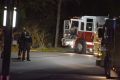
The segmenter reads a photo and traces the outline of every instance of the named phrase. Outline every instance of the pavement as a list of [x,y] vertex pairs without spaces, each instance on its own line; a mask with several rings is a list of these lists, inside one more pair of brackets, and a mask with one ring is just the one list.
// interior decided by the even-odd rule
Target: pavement
[[[17,59],[17,55],[16,53],[12,53],[11,59],[10,74],[10,80],[118,80],[116,79],[106,79],[104,73],[104,69],[102,67],[96,66],[96,60],[94,56],[90,55],[80,54],[70,53],[50,52],[31,52],[31,61],[22,61]],[[1,73],[1,64],[2,60],[0,58],[0,75]]]

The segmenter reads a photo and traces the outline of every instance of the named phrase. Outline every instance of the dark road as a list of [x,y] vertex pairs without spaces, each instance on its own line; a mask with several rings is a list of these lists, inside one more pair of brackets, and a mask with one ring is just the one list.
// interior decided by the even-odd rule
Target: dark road
[[11,80],[106,80],[104,73],[104,69],[98,66],[96,66],[95,62],[95,58],[91,55],[87,55],[71,53],[44,53],[40,52],[40,53],[35,52],[31,52],[31,61],[26,61],[22,62],[22,61],[16,59],[17,55],[13,54],[12,55],[10,73]]

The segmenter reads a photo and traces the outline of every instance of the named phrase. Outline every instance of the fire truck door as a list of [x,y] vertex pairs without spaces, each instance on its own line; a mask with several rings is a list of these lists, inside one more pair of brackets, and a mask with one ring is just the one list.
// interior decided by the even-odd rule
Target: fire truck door
[[64,38],[68,36],[69,34],[70,24],[70,20],[64,20],[64,24],[63,33],[64,35],[63,36]]

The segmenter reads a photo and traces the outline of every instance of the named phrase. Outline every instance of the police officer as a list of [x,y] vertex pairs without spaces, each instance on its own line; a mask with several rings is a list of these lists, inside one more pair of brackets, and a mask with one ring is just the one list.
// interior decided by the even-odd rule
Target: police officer
[[25,27],[24,26],[22,33],[19,34],[17,42],[18,46],[18,59],[21,59],[21,56],[23,52],[23,47],[24,49],[23,45],[24,47],[23,42],[23,38],[26,32],[27,32]]
[[30,56],[29,52],[30,54],[30,50],[32,43],[32,38],[29,33],[28,33],[25,29],[23,33],[22,31],[21,38],[21,45],[22,57],[22,61],[26,60],[25,59],[25,55],[27,52],[27,61],[30,61]]
[[17,41],[18,47],[18,59],[21,59],[22,47],[22,39],[20,34]]
[[109,75],[112,73],[110,73],[112,65],[112,61],[111,63],[112,59],[111,52],[112,49],[112,53],[114,49],[115,51],[115,46],[114,48],[115,42],[114,44],[115,40],[115,34],[116,36],[115,32],[117,29],[116,30],[117,26],[117,17],[115,16],[110,16],[108,20],[107,18],[104,28],[104,34],[105,34],[103,38],[104,39],[103,44],[105,44],[105,51],[106,55],[105,53],[104,64],[105,74],[107,78],[108,78],[112,77]]

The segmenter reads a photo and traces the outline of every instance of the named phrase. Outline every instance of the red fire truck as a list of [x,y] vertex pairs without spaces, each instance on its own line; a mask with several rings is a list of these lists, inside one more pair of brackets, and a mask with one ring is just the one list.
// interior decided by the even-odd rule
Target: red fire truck
[[105,22],[105,18],[107,17],[104,16],[84,16],[80,17],[76,17],[72,18],[69,20],[64,20],[64,24],[63,35],[62,42],[62,46],[69,46],[74,49],[75,52],[80,53],[93,53],[94,49],[94,43],[95,43],[94,39],[97,33],[97,31],[98,27],[102,26]]

